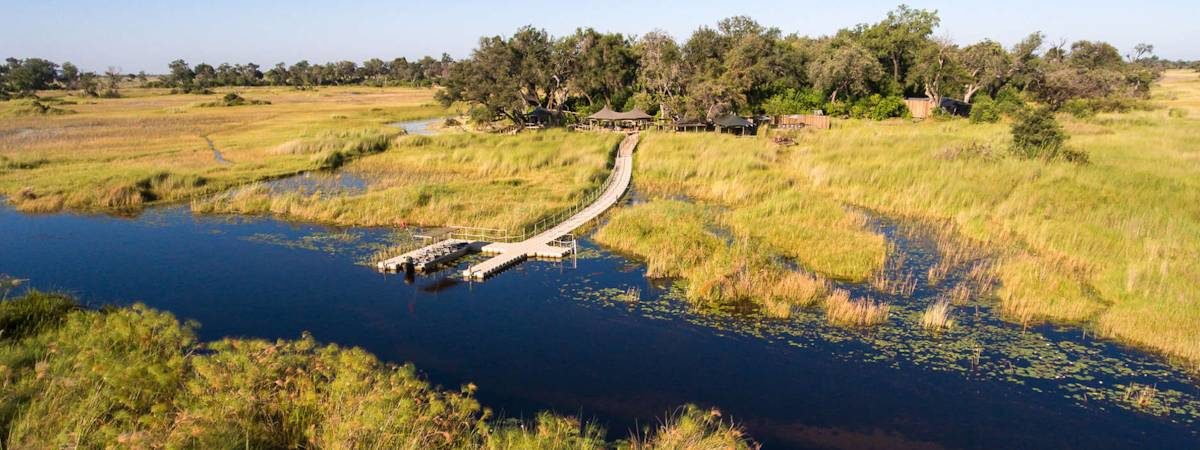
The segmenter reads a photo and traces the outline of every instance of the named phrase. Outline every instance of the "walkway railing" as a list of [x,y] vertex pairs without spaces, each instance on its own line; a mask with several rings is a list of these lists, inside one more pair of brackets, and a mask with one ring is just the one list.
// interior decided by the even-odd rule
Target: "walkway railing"
[[[534,223],[523,226],[519,233],[509,230],[490,228],[455,226],[449,226],[454,230],[450,236],[457,239],[508,243],[525,241],[551,228],[576,214],[589,206],[599,198],[615,181],[619,176],[617,172],[619,166],[613,162],[613,169],[601,185],[591,190],[574,205],[544,217]],[[618,143],[615,159],[620,157],[620,143]]]

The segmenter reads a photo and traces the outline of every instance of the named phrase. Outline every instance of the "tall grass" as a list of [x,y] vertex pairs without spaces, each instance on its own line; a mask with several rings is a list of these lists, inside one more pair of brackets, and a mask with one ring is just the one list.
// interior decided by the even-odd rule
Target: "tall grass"
[[846,291],[838,289],[825,298],[826,319],[832,324],[855,327],[871,327],[880,325],[886,322],[890,311],[890,306],[885,303],[878,303],[868,298],[856,299],[851,299],[850,294]]
[[[307,195],[296,193],[274,193],[260,186],[250,186],[192,202],[193,211],[204,213],[260,213],[344,225],[455,225],[494,228],[517,231],[543,217],[577,204],[584,192],[601,184],[607,175],[608,155],[621,137],[610,134],[569,133],[560,129],[514,135],[453,134],[433,136],[402,136],[393,141],[389,151],[354,160],[341,169],[369,181],[367,192],[332,195]],[[311,153],[321,161],[329,161],[329,152],[359,154],[371,151],[384,144],[367,135],[363,144],[326,145],[324,137],[313,142],[285,144],[287,151]]]
[[954,327],[955,321],[949,316],[952,309],[951,303],[946,300],[939,300],[932,303],[924,312],[921,317],[921,325],[926,329],[935,332],[940,332]]
[[[393,121],[443,115],[447,110],[432,104],[432,90],[391,88],[365,91],[338,87],[313,91],[270,88],[250,88],[248,93],[272,103],[241,108],[201,108],[192,106],[197,96],[166,96],[161,90],[129,89],[121,99],[81,99],[70,107],[79,113],[68,115],[38,115],[8,118],[0,122],[0,193],[17,207],[25,211],[90,210],[136,210],[153,203],[186,200],[250,182],[342,164],[352,157],[378,150],[379,143],[401,132],[385,124]],[[163,185],[150,190],[136,186],[145,179],[162,172],[178,179],[204,179],[204,184]],[[288,142],[301,142],[319,150],[315,155],[277,151]],[[202,136],[208,136],[229,163],[218,162]],[[18,102],[0,102],[0,113],[19,107]],[[219,100],[225,91],[207,97]],[[331,119],[333,112],[346,119]]]
[[[361,349],[320,344],[307,334],[295,340],[225,339],[207,344],[196,341],[193,324],[180,324],[173,316],[139,305],[95,311],[80,310],[66,297],[33,293],[0,303],[0,322],[6,331],[0,349],[0,441],[4,448],[299,448],[432,449],[506,449],[613,448],[600,427],[571,417],[539,412],[533,422],[497,419],[473,397],[475,387],[469,384],[457,391],[440,390],[422,380],[413,366],[386,365]],[[738,427],[691,407],[648,436],[633,436],[640,448],[676,448],[683,443],[710,443],[726,448],[749,448],[750,442]],[[21,335],[6,332],[20,323]]]
[[[947,158],[945,148],[1008,148],[1008,124],[971,124],[962,120],[869,122],[851,120],[828,132],[803,134],[793,147],[773,147],[768,139],[738,139],[696,134],[650,134],[642,140],[635,180],[639,188],[657,197],[683,196],[729,208],[723,219],[737,237],[753,237],[788,251],[804,265],[826,276],[859,278],[883,263],[881,242],[853,225],[848,213],[811,205],[812,201],[857,205],[895,216],[948,222],[957,240],[970,246],[943,248],[944,260],[923,277],[938,284],[944,280],[947,268],[966,261],[979,268],[971,278],[999,285],[1000,306],[1007,316],[1026,325],[1048,320],[1081,323],[1109,336],[1192,362],[1200,361],[1200,304],[1195,287],[1200,285],[1200,122],[1200,80],[1188,73],[1169,72],[1152,91],[1157,110],[1101,114],[1089,119],[1060,117],[1075,149],[1090,153],[1090,165],[1022,160],[988,152],[959,152]],[[790,204],[804,205],[803,210],[824,211],[811,219],[787,210]],[[979,265],[977,249],[985,249],[987,264]],[[788,219],[773,227],[777,212]],[[776,204],[746,210],[759,201]],[[1171,108],[1191,113],[1169,115]],[[770,229],[781,230],[773,240]]]

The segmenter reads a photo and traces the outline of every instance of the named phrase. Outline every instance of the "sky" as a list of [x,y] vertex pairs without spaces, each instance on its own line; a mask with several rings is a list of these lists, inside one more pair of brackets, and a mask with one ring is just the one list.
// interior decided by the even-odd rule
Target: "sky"
[[[758,0],[688,1],[565,0],[469,1],[319,1],[297,0],[284,2],[165,0],[154,1],[0,0],[0,8],[7,16],[0,27],[0,57],[40,57],[56,62],[71,61],[85,70],[102,71],[111,66],[126,72],[163,73],[170,61],[182,58],[190,63],[253,62],[265,66],[304,59],[314,62],[404,57],[438,56],[444,52],[458,59],[468,56],[482,35],[509,35],[522,25],[534,25],[560,37],[586,25],[603,31],[639,34],[660,28],[682,42],[697,28],[733,15],[746,15],[784,32],[820,37],[859,23],[878,21],[901,0],[775,1]],[[1050,42],[1087,39],[1109,41],[1124,53],[1141,41],[1155,45],[1155,54],[1168,59],[1200,60],[1200,4],[1197,0],[1079,1],[996,0],[985,2],[911,0],[909,6],[938,10],[943,25],[934,33],[966,44],[988,37],[1009,46],[1033,31],[1045,32]]]

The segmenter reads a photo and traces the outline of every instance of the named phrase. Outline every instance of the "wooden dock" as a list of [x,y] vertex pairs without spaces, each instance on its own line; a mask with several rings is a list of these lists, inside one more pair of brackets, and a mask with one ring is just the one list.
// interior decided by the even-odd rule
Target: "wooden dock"
[[529,258],[562,258],[571,254],[574,250],[573,246],[557,244],[560,238],[598,217],[609,208],[618,202],[630,185],[632,174],[632,155],[640,137],[635,133],[627,136],[620,144],[613,168],[603,192],[589,205],[556,225],[529,238],[520,242],[488,244],[482,247],[482,252],[496,256],[463,270],[463,276],[469,279],[482,280],[505,269]]
[[399,271],[409,273],[413,271],[427,272],[452,261],[472,251],[472,242],[460,239],[445,239],[430,245],[419,248],[377,263],[377,268],[386,271]]

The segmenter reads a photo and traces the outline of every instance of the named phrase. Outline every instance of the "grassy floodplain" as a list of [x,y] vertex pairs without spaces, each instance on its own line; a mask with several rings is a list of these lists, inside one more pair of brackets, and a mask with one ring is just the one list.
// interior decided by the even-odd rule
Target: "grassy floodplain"
[[[27,100],[0,102],[0,191],[19,210],[34,212],[71,210],[128,211],[158,202],[180,201],[203,194],[223,191],[235,185],[337,165],[358,154],[382,150],[400,131],[385,124],[396,121],[445,115],[446,109],[432,102],[433,89],[349,87],[329,87],[313,90],[262,87],[236,89],[246,100],[270,103],[217,107],[229,89],[220,89],[210,95],[170,95],[165,89],[122,89],[123,98],[111,99],[81,98],[59,91],[40,92],[41,102],[63,114],[30,114]],[[217,159],[213,148],[220,152],[223,162]]]
[[[1154,110],[1104,114],[1082,119],[1059,115],[1071,137],[1069,146],[1090,153],[1090,165],[1022,160],[1007,155],[1009,124],[971,124],[964,120],[895,121],[840,121],[834,130],[798,134],[796,146],[781,147],[769,139],[687,134],[651,134],[642,140],[634,181],[651,201],[617,213],[596,237],[602,242],[650,259],[652,270],[658,260],[682,264],[660,274],[681,274],[692,284],[706,277],[688,269],[721,254],[720,246],[695,244],[725,234],[734,245],[769,248],[823,277],[861,280],[881,266],[888,248],[880,236],[868,233],[845,205],[856,205],[892,215],[945,224],[962,241],[994,253],[1000,307],[1011,319],[1028,324],[1047,320],[1088,325],[1102,334],[1156,350],[1194,366],[1200,359],[1200,307],[1195,288],[1200,285],[1200,80],[1193,71],[1172,71],[1153,89]],[[666,215],[674,221],[648,230],[633,225]],[[679,196],[693,201],[688,214],[675,214]]]
[[356,160],[342,169],[368,182],[365,192],[342,195],[309,194],[292,192],[273,193],[264,185],[252,185],[191,203],[193,211],[204,213],[270,213],[282,216],[341,225],[460,225],[517,231],[527,224],[579,203],[586,192],[599,187],[608,175],[607,164],[621,136],[608,133],[570,133],[560,129],[514,135],[451,133],[433,136],[405,136],[395,140],[390,151]]

